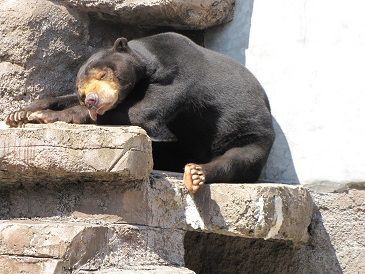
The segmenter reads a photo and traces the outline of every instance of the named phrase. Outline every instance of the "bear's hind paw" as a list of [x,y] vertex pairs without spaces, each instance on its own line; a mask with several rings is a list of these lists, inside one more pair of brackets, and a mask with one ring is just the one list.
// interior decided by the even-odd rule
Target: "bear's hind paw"
[[186,187],[190,193],[195,193],[205,182],[205,176],[202,167],[199,165],[191,163],[190,163],[186,165],[185,164],[183,180]]

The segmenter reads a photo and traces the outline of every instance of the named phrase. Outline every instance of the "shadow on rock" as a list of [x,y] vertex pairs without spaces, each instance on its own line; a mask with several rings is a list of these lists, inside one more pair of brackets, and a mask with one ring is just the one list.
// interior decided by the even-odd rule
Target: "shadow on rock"
[[308,243],[299,247],[295,247],[291,242],[274,240],[252,239],[197,232],[187,232],[184,239],[185,257],[185,266],[199,274],[207,273],[211,274],[234,273],[275,273],[279,274],[286,273],[298,273],[302,274],[313,273],[343,273],[340,266],[333,246],[323,224],[321,215],[316,207],[309,230],[311,236]]

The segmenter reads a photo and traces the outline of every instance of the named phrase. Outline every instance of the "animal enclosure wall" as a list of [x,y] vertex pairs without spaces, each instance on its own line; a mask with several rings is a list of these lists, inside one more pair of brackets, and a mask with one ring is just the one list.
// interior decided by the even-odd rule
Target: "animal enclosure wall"
[[361,273],[365,271],[365,239],[365,227],[361,224],[365,218],[364,210],[365,206],[365,164],[363,139],[365,134],[365,109],[362,104],[365,100],[365,89],[363,83],[365,55],[365,18],[362,13],[365,8],[365,4],[362,0],[338,1],[324,0],[320,1],[310,0],[292,1],[288,0],[270,1],[237,0],[234,20],[228,24],[208,29],[205,35],[205,43],[207,47],[228,54],[248,67],[262,83],[270,99],[275,128],[277,136],[266,167],[262,175],[263,180],[294,184],[303,184],[314,190],[313,196],[318,208],[318,213],[312,221],[313,249],[309,248],[300,254],[295,260],[300,266],[294,273]]

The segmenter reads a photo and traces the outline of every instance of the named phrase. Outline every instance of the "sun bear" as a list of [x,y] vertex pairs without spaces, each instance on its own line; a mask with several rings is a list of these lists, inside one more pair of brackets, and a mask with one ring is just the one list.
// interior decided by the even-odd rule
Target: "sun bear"
[[135,125],[144,128],[153,141],[154,169],[184,171],[184,183],[190,192],[195,193],[203,184],[218,183],[249,183],[257,181],[269,154],[274,138],[272,120],[268,99],[262,87],[256,79],[245,67],[228,57],[197,45],[186,37],[175,33],[165,33],[128,41],[124,38],[117,39],[111,48],[103,49],[92,55],[81,67],[77,75],[77,94],[39,100],[22,110],[10,114],[6,121],[8,125],[15,127],[27,122],[46,123],[61,121],[72,123],[95,123],[101,125]]

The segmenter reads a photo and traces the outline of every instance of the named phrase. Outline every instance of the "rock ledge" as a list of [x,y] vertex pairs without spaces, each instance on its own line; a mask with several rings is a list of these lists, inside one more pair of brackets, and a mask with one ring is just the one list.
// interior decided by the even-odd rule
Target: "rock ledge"
[[131,25],[154,26],[169,26],[186,29],[203,29],[229,21],[233,18],[234,0],[167,0],[118,0],[114,1],[110,0],[102,0],[98,1],[92,0],[61,0],[62,3],[82,11],[95,12],[105,19],[117,21],[123,24]]
[[0,179],[5,183],[20,181],[38,180],[51,176],[55,179],[60,180],[74,176],[80,179],[91,180],[117,178],[121,180],[147,180],[152,169],[152,153],[151,142],[145,131],[138,127],[103,127],[92,125],[75,125],[58,122],[53,124],[43,125],[28,124],[23,128],[7,128],[3,123],[0,129],[0,139],[3,143],[0,147]]

